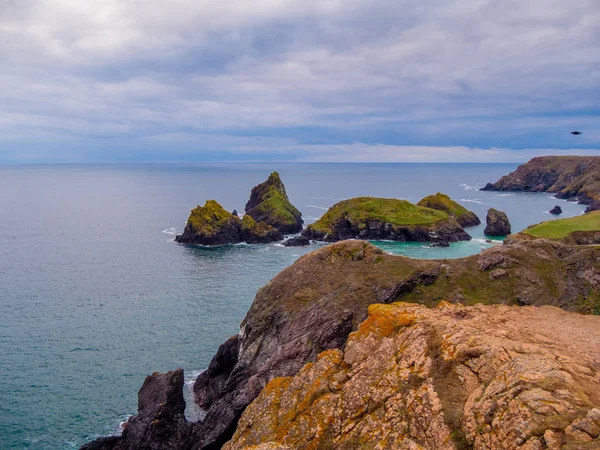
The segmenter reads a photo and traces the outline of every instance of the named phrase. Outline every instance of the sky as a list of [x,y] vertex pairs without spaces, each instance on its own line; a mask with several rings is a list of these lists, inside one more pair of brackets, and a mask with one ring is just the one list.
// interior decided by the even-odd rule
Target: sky
[[183,0],[0,0],[0,163],[81,162],[322,161],[374,162],[519,162],[543,154],[600,154],[600,1],[596,0]]

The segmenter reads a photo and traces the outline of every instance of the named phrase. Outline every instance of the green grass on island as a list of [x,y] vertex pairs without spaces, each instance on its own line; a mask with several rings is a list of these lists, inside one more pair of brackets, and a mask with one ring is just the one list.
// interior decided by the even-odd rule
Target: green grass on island
[[425,197],[417,203],[417,205],[438,210],[444,211],[453,216],[458,217],[468,214],[474,214],[463,206],[456,202],[451,199],[448,195],[437,192],[439,193]]
[[429,225],[441,220],[448,219],[448,215],[441,211],[416,205],[404,200],[367,197],[360,197],[342,201],[334,205],[316,222],[310,226],[316,230],[327,231],[342,217],[345,216],[353,222],[365,222],[371,220],[376,220],[396,225]]
[[566,238],[572,233],[578,231],[600,231],[600,211],[594,211],[587,214],[575,217],[548,221],[535,225],[524,230],[523,233],[534,237],[551,239],[556,240],[560,240]]

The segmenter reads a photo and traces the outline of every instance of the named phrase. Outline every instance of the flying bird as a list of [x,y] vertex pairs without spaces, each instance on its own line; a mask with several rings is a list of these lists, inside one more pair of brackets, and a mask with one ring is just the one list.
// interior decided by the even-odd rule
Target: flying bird
[[571,134],[576,135],[580,135],[583,133],[579,131],[572,131]]

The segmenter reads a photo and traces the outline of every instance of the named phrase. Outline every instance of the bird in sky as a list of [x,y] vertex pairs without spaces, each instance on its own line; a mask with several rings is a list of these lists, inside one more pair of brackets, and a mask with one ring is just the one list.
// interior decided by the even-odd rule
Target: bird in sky
[[579,131],[572,131],[571,134],[576,135],[580,135],[583,133]]

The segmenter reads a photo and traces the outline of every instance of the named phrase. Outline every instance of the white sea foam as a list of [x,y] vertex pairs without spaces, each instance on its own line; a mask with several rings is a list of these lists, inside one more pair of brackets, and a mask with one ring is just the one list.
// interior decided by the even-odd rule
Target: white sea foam
[[498,194],[492,197],[492,198],[499,197],[510,197],[516,195],[512,193],[501,193],[503,194]]
[[177,229],[180,227],[170,227],[172,228],[168,228],[162,231],[163,233],[171,235],[176,235],[177,233]]
[[474,203],[479,204],[483,204],[482,202],[477,199],[461,199],[461,201]]
[[464,183],[460,184],[459,183],[459,187],[463,187],[465,191],[479,190],[480,188],[481,187],[471,185]]
[[314,205],[305,205],[306,207],[317,208],[315,209],[325,210],[325,211],[329,209],[330,208]]

